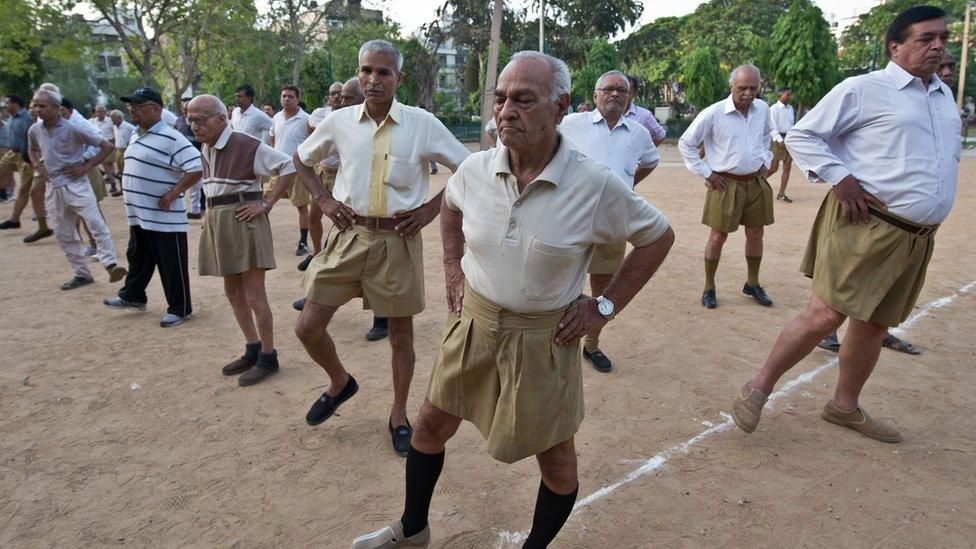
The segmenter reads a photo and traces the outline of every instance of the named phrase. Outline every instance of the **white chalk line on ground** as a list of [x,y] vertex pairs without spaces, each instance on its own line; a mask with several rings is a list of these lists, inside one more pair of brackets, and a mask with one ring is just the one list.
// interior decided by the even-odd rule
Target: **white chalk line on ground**
[[[662,468],[665,463],[674,456],[687,454],[691,448],[707,438],[730,429],[735,425],[730,415],[725,412],[719,412],[726,421],[712,426],[691,438],[668,448],[641,462],[639,466],[617,481],[605,486],[576,502],[571,517],[579,512],[581,508],[591,505],[624,486],[640,478],[648,475]],[[931,315],[932,311],[949,306],[958,298],[976,288],[976,280],[973,280],[952,294],[934,300],[926,304],[897,328],[890,330],[896,335],[901,335],[919,320]],[[786,383],[783,387],[770,395],[768,402],[771,403],[792,393],[796,388],[811,382],[822,372],[838,363],[838,356],[833,356],[820,365],[800,375]],[[527,532],[518,532],[500,531],[498,549],[520,545],[527,538]]]

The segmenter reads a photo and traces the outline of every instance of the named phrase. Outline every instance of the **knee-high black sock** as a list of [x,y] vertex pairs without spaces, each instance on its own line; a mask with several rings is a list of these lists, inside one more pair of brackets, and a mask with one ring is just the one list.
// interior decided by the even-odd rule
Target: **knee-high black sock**
[[300,228],[300,243],[308,245],[307,244],[307,242],[309,229],[305,228]]
[[437,454],[426,454],[415,449],[411,444],[408,450],[406,461],[406,493],[404,511],[401,519],[404,535],[410,537],[422,531],[427,525],[429,507],[435,487],[443,466],[445,454],[444,450]]
[[531,530],[522,549],[542,549],[548,546],[558,533],[572,512],[578,493],[578,486],[571,494],[561,495],[554,492],[547,487],[541,480],[537,498]]

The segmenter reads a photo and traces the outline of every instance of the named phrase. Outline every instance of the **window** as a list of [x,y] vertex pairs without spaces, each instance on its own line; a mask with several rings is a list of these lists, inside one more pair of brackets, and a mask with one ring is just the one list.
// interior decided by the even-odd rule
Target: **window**
[[113,68],[117,68],[122,69],[123,65],[121,56],[115,55],[111,55],[107,57],[107,61],[108,67]]
[[99,70],[104,71],[107,69],[107,60],[105,56],[101,55],[99,55],[96,62]]

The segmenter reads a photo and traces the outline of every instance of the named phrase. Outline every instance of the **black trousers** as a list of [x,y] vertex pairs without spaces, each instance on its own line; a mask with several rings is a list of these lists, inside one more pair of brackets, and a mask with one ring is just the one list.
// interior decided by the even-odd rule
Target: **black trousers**
[[136,303],[147,303],[146,289],[157,267],[168,305],[167,312],[183,317],[192,312],[188,272],[187,245],[187,234],[183,232],[162,232],[147,230],[133,224],[130,228],[130,237],[126,254],[128,263],[128,272],[124,285],[117,294],[120,298]]

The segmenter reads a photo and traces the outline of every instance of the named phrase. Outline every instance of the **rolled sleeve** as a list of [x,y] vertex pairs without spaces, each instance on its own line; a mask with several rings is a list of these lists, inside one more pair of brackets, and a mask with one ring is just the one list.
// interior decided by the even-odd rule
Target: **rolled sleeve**
[[464,182],[462,173],[454,173],[449,179],[444,191],[444,200],[447,207],[453,211],[462,212],[464,192]]
[[626,240],[636,247],[643,247],[651,244],[663,236],[669,227],[669,223],[664,214],[637,193],[617,176],[608,172],[608,177],[596,209],[598,213],[594,219],[593,234],[595,243],[612,243]]
[[657,120],[652,113],[649,117],[646,126],[650,133],[652,140],[655,141],[663,140],[666,136],[666,130]]
[[292,157],[267,145],[262,143],[256,151],[253,168],[256,175],[264,177],[271,177],[275,176],[282,177],[296,172]]
[[297,148],[297,154],[302,163],[309,167],[313,167],[327,158],[338,153],[335,146],[335,134],[333,129],[335,116],[328,116],[321,123],[317,125],[315,129]]
[[857,89],[843,83],[832,90],[787,133],[785,144],[795,162],[808,179],[815,181],[822,180],[833,186],[853,172],[830,148],[831,141],[856,127],[859,116]]

